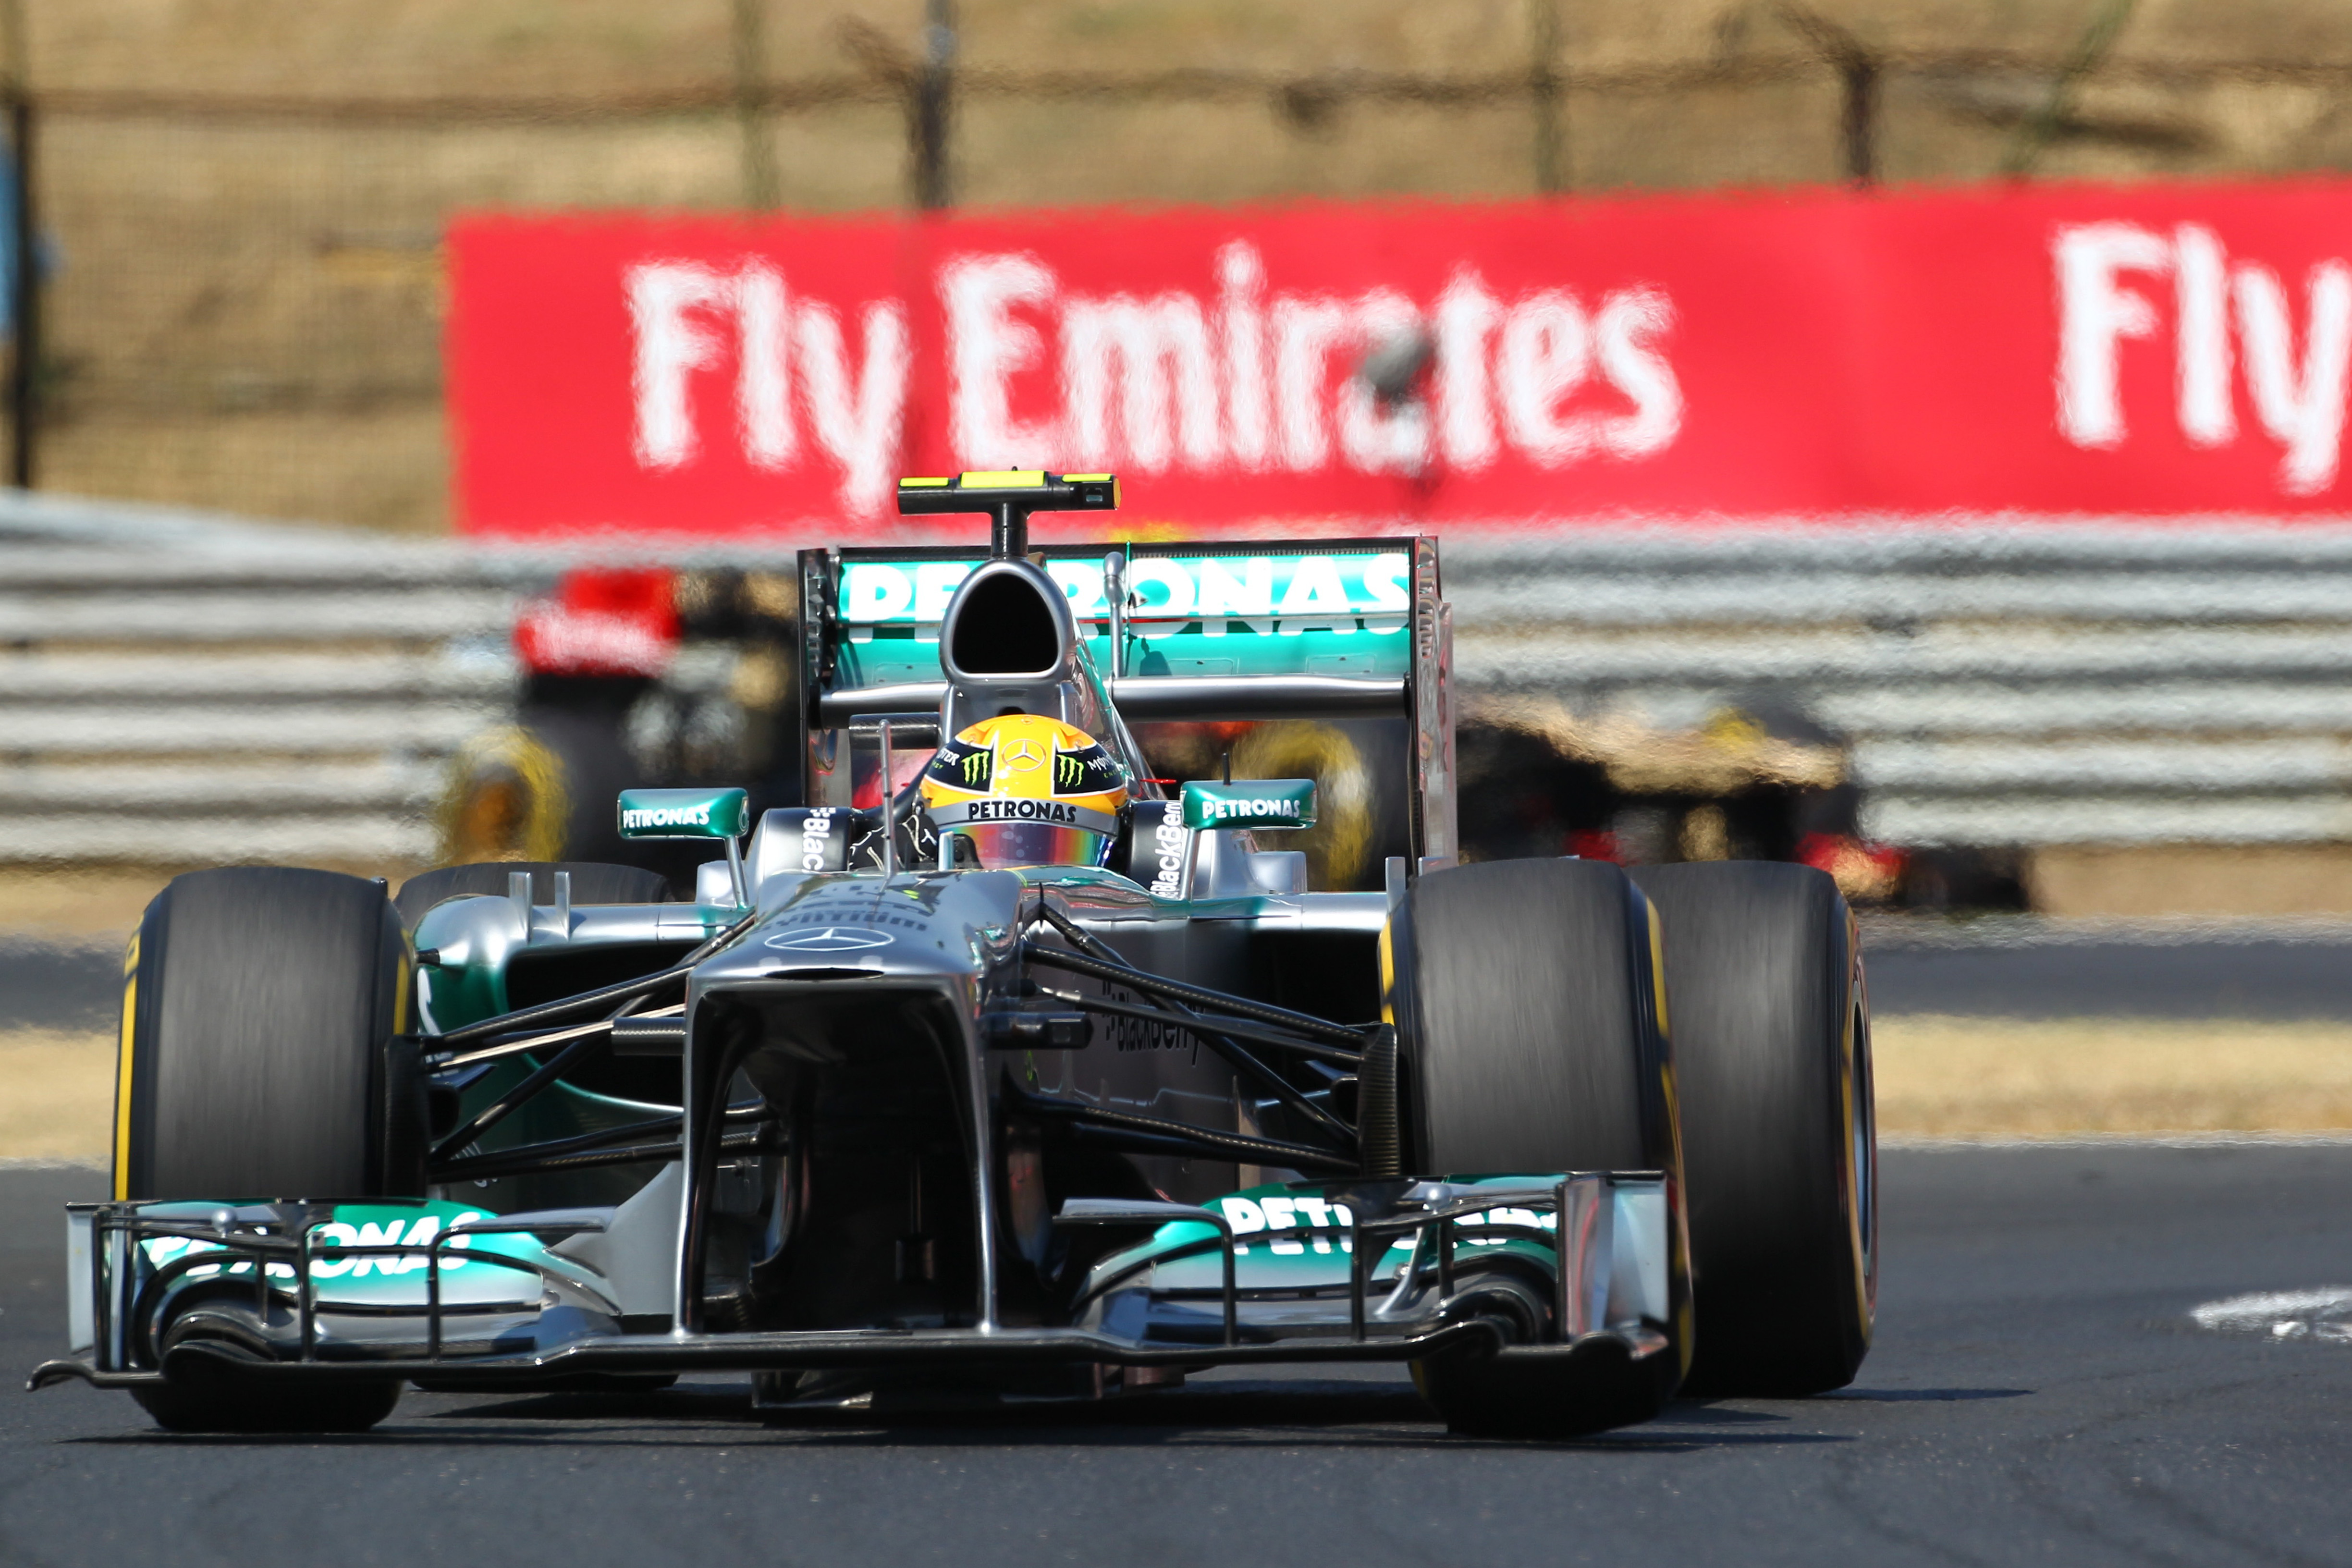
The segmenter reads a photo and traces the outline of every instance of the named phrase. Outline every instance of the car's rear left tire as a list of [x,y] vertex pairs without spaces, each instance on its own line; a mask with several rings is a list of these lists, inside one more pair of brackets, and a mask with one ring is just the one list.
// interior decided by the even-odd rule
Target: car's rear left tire
[[[1672,1075],[1657,1010],[1653,925],[1643,898],[1613,864],[1560,859],[1490,862],[1423,874],[1412,890],[1394,965],[1405,972],[1402,1003],[1411,1012],[1406,1080],[1412,1168],[1437,1175],[1660,1169],[1679,1185]],[[1684,1370],[1685,1336],[1676,1331],[1672,1345],[1639,1360],[1597,1342],[1576,1359],[1462,1355],[1428,1358],[1415,1364],[1416,1382],[1454,1431],[1487,1436],[1559,1437],[1652,1418],[1673,1394]],[[1679,1310],[1687,1301],[1677,1226],[1670,1225],[1672,1293]]]
[[1868,1013],[1855,922],[1832,880],[1820,871],[1792,864],[1727,861],[1641,868],[1633,874],[1660,912],[1688,1188],[1697,1352],[1685,1392],[1711,1395],[1803,1396],[1843,1386],[1853,1379],[1871,1342],[1876,1291],[1875,1149]]
[[[178,877],[149,904],[128,958],[118,1071],[113,1195],[124,1199],[352,1199],[423,1194],[423,1095],[413,1056],[394,1040],[406,1021],[409,963],[400,923],[379,882],[316,870],[235,867]],[[351,1430],[372,1424],[391,1409],[382,1380],[264,1393],[231,1377],[140,1390],[141,1401],[164,1425],[183,1429]]]

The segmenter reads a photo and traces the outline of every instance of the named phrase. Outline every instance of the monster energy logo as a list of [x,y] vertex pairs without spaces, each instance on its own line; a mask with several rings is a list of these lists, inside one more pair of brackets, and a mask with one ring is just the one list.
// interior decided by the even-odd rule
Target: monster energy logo
[[1055,788],[1062,789],[1076,787],[1082,780],[1086,772],[1084,763],[1077,754],[1057,752],[1055,755]]
[[985,786],[990,775],[992,752],[983,750],[975,750],[965,754],[960,761],[960,768],[966,786]]

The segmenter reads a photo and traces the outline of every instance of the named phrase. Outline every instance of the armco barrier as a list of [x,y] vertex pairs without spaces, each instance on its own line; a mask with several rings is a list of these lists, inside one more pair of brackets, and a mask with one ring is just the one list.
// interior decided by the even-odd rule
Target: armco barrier
[[512,714],[518,677],[505,639],[522,573],[459,546],[256,524],[138,508],[0,493],[0,861],[47,866],[116,862],[186,865],[256,859],[390,866],[427,862],[434,852],[428,813],[447,754],[469,735]]
[[1717,710],[1769,696],[1846,738],[1869,835],[1908,846],[2317,841],[2352,836],[2352,530],[2334,524],[2263,525],[2239,519],[2098,521],[1980,517],[1720,527],[1616,525],[1525,542],[1457,536],[1445,549],[1446,591],[1455,608],[1457,672],[1468,690],[1546,691],[1583,715],[1628,712],[1664,728],[1694,727]]
[[[1626,716],[1672,731],[1766,698],[1845,737],[1869,834],[1895,843],[1969,845],[2306,842],[2352,838],[2352,527],[2226,520],[2113,522],[1983,517],[1698,527],[1617,522],[1546,537],[1457,531],[1444,547],[1463,694],[1544,693],[1582,717]],[[253,524],[110,505],[0,495],[0,861],[192,863],[244,858],[419,863],[433,852],[427,813],[448,753],[468,735],[511,714],[519,679],[507,639],[517,596],[549,581],[564,558]]]

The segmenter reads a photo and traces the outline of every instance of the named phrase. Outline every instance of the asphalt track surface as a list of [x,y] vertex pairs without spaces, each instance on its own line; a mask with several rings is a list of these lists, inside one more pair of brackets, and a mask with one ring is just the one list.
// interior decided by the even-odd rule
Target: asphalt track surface
[[[634,1398],[411,1395],[374,1434],[331,1440],[171,1436],[152,1427],[127,1397],[70,1385],[31,1395],[0,1388],[0,1563],[39,1564],[496,1562],[504,1568],[688,1563],[1331,1565],[1500,1563],[2341,1563],[2352,1560],[2352,1488],[2345,1484],[2352,1342],[2200,1330],[2189,1310],[2219,1297],[2352,1282],[2352,1147],[2105,1147],[1891,1152],[1884,1155],[1885,1276],[1877,1345],[1852,1390],[1816,1400],[1678,1403],[1658,1422],[1571,1444],[1493,1444],[1449,1437],[1396,1374],[1196,1377],[1189,1387],[1112,1404],[916,1418],[814,1417],[762,1426],[742,1385],[715,1382]],[[60,1342],[59,1202],[98,1187],[91,1172],[0,1172],[0,1363],[21,1373]]]
[[0,1028],[44,1028],[75,1030],[101,1030],[112,1027],[118,1017],[122,984],[120,943],[52,943],[16,938],[0,940]]
[[2025,1018],[2088,1016],[2168,1018],[2352,1021],[2352,933],[2336,926],[2284,938],[2247,931],[2224,938],[2147,934],[2104,939],[2094,933],[2028,927],[2008,941],[1997,931],[1980,942],[1937,940],[1939,933],[1864,932],[1864,953],[1873,1008],[1885,1014],[1933,1013]]

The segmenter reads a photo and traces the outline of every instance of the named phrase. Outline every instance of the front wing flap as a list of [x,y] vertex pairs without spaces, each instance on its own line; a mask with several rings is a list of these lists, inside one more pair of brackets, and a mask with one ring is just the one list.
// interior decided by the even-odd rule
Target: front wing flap
[[[1674,1219],[1667,1179],[1658,1173],[1572,1173],[1253,1186],[1203,1206],[1073,1200],[1058,1225],[1124,1226],[1142,1234],[1092,1266],[1065,1326],[688,1334],[629,1332],[616,1303],[622,1293],[585,1263],[553,1249],[560,1238],[602,1228],[611,1211],[571,1210],[500,1216],[439,1201],[314,1204],[120,1203],[74,1205],[68,1215],[72,1354],[37,1370],[34,1387],[71,1376],[112,1387],[158,1380],[177,1358],[206,1354],[274,1375],[426,1374],[445,1383],[629,1372],[1087,1361],[1143,1365],[1412,1358],[1483,1342],[1526,1355],[1613,1340],[1637,1360],[1670,1348],[1676,1326],[1669,1279]],[[172,1344],[169,1325],[190,1310],[235,1315],[240,1332]]]

